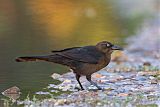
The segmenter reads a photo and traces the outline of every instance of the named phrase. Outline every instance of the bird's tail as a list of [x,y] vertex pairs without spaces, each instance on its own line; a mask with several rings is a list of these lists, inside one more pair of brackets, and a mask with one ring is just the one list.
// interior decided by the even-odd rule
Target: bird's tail
[[24,57],[19,57],[15,59],[17,62],[21,62],[34,61],[41,60],[48,61],[48,56],[26,56]]

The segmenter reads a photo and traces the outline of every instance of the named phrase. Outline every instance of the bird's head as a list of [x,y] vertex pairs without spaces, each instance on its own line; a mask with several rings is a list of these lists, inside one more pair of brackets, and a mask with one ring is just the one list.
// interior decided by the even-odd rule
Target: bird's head
[[112,43],[105,41],[101,41],[103,42],[100,42],[96,44],[96,48],[100,51],[107,54],[109,53],[110,54],[115,50],[121,50],[122,52],[123,48],[122,47],[115,45],[112,44]]

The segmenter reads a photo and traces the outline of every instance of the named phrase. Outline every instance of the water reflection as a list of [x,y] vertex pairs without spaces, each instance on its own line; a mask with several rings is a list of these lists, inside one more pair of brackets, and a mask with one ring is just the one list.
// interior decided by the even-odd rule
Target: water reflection
[[54,0],[50,1],[50,0],[45,1],[41,0],[38,4],[36,0],[32,0],[34,1],[27,1],[26,6],[26,10],[32,21],[32,22],[37,27],[33,29],[45,31],[43,32],[46,34],[42,36],[49,38],[48,39],[50,45],[55,47],[55,45],[61,45],[61,47],[67,46],[71,46],[79,44],[83,45],[86,43],[88,44],[97,43],[97,41],[100,41],[105,39],[113,41],[118,38],[117,37],[117,36],[121,36],[118,22],[117,17],[113,12],[112,7],[106,0],[101,1],[91,0],[93,1],[88,0],[84,3],[85,2],[75,1],[68,1],[64,0],[60,1]]

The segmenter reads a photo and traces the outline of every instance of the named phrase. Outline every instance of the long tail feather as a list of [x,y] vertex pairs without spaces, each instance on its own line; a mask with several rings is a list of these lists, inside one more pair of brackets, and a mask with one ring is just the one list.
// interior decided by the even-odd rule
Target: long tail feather
[[48,58],[45,56],[28,56],[24,57],[19,57],[15,59],[17,62],[21,62],[34,61],[41,60],[48,61]]

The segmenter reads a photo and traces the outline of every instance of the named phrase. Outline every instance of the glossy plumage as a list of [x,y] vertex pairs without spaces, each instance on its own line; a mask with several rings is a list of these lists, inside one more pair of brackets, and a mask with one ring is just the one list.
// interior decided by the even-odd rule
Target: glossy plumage
[[99,89],[101,89],[96,83],[91,80],[91,75],[99,70],[103,68],[109,64],[111,58],[111,54],[113,51],[114,50],[122,50],[122,48],[114,45],[109,42],[105,41],[102,42],[97,43],[97,45],[93,46],[76,47],[68,48],[61,50],[55,50],[51,52],[53,53],[49,55],[39,56],[33,56],[19,57],[15,60],[18,62],[33,61],[42,60],[51,62],[56,63],[70,67],[76,75],[76,78],[82,90],[84,89],[81,84],[79,80],[79,79],[82,75],[85,76],[86,76],[86,78],[90,83],[94,85]]

